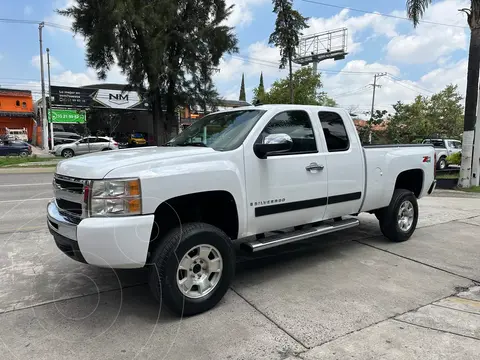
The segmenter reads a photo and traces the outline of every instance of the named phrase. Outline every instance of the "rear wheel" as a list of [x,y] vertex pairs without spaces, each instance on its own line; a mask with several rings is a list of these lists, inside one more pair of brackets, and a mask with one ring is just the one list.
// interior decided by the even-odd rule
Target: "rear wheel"
[[171,311],[180,316],[188,316],[198,314],[207,311],[212,308],[221,300],[228,289],[233,278],[235,269],[235,252],[230,238],[221,230],[211,225],[203,223],[191,223],[173,230],[162,239],[160,244],[153,254],[149,277],[150,288],[155,298],[165,304]]
[[29,155],[27,151],[23,151],[21,152],[20,152],[19,156],[22,157],[27,157]]
[[384,214],[380,216],[381,220],[379,219],[381,231],[389,240],[396,242],[400,242],[408,240],[415,231],[418,220],[419,213],[417,200],[415,196],[411,191],[403,189],[396,189],[394,193],[391,201],[388,207],[384,210]]

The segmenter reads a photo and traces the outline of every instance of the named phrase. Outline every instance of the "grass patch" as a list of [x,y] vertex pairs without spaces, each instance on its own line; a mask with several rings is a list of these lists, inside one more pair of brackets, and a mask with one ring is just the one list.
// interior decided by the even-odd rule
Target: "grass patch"
[[[3,157],[5,156],[0,156],[0,167],[12,166],[21,164],[30,163],[41,162],[45,162],[53,160],[55,160],[55,158],[42,158],[38,157],[35,155],[23,158],[18,156],[11,156]],[[48,165],[51,166],[53,165]]]
[[457,190],[463,191],[465,192],[480,193],[480,186],[472,186],[474,187],[466,188],[457,188]]

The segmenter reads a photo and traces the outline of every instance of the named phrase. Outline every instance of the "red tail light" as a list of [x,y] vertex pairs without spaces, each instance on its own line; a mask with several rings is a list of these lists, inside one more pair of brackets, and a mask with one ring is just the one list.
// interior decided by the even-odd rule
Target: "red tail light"
[[118,143],[116,142],[113,143],[114,146],[118,146]]

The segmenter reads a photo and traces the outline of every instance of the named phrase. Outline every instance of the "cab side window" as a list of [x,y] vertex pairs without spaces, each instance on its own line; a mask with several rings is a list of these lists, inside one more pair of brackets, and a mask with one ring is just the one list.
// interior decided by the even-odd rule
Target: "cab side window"
[[317,152],[317,147],[311,121],[307,112],[299,110],[293,110],[282,112],[273,117],[264,129],[257,140],[257,143],[261,143],[265,137],[271,134],[277,134],[281,133],[289,135],[292,139],[293,143],[292,149],[288,152],[282,152],[276,156]]
[[348,150],[350,145],[348,136],[343,120],[340,115],[334,112],[320,111],[318,115],[321,122],[327,146],[329,152],[337,152],[344,151]]

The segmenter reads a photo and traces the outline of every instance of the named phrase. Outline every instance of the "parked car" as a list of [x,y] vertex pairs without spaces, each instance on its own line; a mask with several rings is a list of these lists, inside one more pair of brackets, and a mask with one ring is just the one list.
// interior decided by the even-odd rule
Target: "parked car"
[[114,150],[118,149],[118,143],[114,139],[107,137],[95,137],[91,136],[80,139],[74,142],[60,145],[54,147],[53,153],[57,156],[61,156],[65,158],[70,158],[74,156],[79,155],[95,152],[110,150]]
[[149,266],[148,281],[154,297],[179,315],[192,315],[206,311],[216,305],[228,290],[234,275],[236,263],[234,241],[238,241],[246,252],[255,252],[358,226],[360,222],[355,216],[362,212],[375,213],[383,234],[394,243],[409,240],[415,230],[419,215],[417,199],[432,193],[435,187],[435,152],[431,144],[362,146],[354,124],[348,112],[339,108],[299,105],[261,105],[212,113],[200,119],[163,146],[121,150],[106,154],[94,154],[59,162],[54,177],[54,198],[48,205],[47,213],[49,229],[59,249],[75,260],[97,266],[128,269]]
[[446,169],[449,165],[447,159],[448,156],[461,151],[462,149],[462,145],[461,141],[452,139],[425,139],[421,142],[424,144],[431,144],[434,146],[437,159],[437,165],[436,163],[437,169],[441,170]]
[[4,156],[17,155],[23,157],[27,157],[27,156],[32,154],[32,147],[28,143],[21,141],[16,140],[12,141],[0,141],[0,156]]
[[130,134],[127,141],[128,142],[128,146],[132,147],[139,146],[147,146],[148,144],[147,139],[146,141],[147,134],[139,132],[135,132],[131,134]]
[[28,132],[26,128],[18,128],[14,129],[10,128],[6,128],[6,134],[9,140],[17,140],[25,142],[28,142],[29,138],[28,136]]
[[[64,144],[71,143],[79,140],[83,137],[82,136],[78,134],[69,132],[59,132],[55,131],[53,132],[54,146]],[[48,139],[49,144],[49,146],[51,142],[51,138]]]

